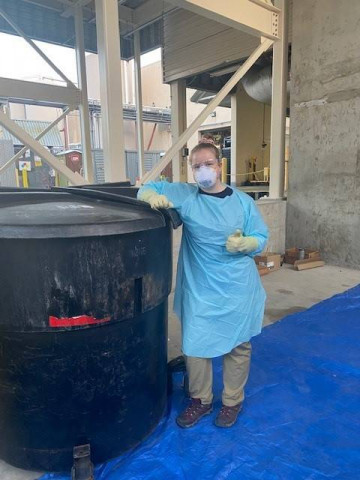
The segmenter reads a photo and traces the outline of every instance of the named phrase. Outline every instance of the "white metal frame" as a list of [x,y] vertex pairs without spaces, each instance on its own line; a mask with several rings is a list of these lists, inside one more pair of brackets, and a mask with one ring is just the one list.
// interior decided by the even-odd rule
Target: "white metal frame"
[[100,74],[100,92],[102,112],[102,127],[104,156],[105,178],[106,181],[119,181],[126,180],[126,174],[124,140],[123,110],[122,91],[120,46],[120,40],[118,10],[118,5],[117,0],[95,0],[98,50]]
[[[45,128],[40,134],[35,137],[35,140],[38,141],[55,126],[62,120],[73,110],[77,107],[74,106],[70,106],[64,110],[64,112]],[[2,173],[8,168],[28,150],[28,146],[25,146],[18,152],[2,166],[0,168],[0,174]]]
[[0,97],[3,98],[15,99],[32,100],[38,101],[39,103],[44,102],[54,103],[54,105],[79,105],[81,102],[81,93],[78,88],[68,87],[35,82],[0,77]]
[[[66,87],[4,78],[0,78],[0,97],[9,99],[38,101],[39,103],[48,102],[56,104],[69,105],[68,109],[49,126],[49,130],[60,121],[71,110],[79,106],[83,151],[83,163],[86,180],[78,174],[74,176],[73,172],[42,146],[37,140],[46,133],[47,129],[34,139],[12,121],[1,112],[0,123],[6,128],[11,131],[5,124],[18,131],[17,138],[25,143],[25,152],[28,146],[46,161],[57,171],[61,173],[73,184],[93,182],[93,167],[91,151],[90,125],[87,89],[82,8],[90,0],[79,0],[75,3],[67,2],[68,8],[64,13],[66,17],[70,11],[74,14],[76,37],[76,50],[77,68],[79,88],[63,73],[35,43],[32,39],[28,37],[4,11],[0,8],[0,14],[9,24],[43,59],[59,76],[66,83]],[[21,155],[20,152],[7,162],[0,171],[13,163]],[[30,143],[28,136],[32,139]],[[38,152],[42,152],[45,156]]]
[[[175,143],[186,129],[187,125],[187,116],[186,93],[186,79],[179,79],[170,83],[171,95],[171,126],[172,142]],[[183,150],[184,144],[172,159],[172,165],[173,181],[178,182],[182,181],[183,182],[187,181],[187,169],[186,158],[183,154]]]
[[255,62],[273,43],[273,41],[269,39],[262,39],[261,43],[248,58],[239,68],[229,80],[209,103],[193,121],[189,127],[181,134],[176,142],[169,149],[161,160],[151,171],[146,173],[140,182],[143,183],[153,180],[159,176],[161,172],[202,124],[211,112],[215,109],[247,72]]
[[177,6],[221,23],[233,28],[238,29],[250,34],[275,40],[279,37],[278,28],[278,24],[280,9],[273,7],[269,11],[269,5],[261,2],[255,2],[251,0],[228,0],[224,1],[214,0],[168,0]]
[[[270,197],[281,197],[283,193],[284,144],[286,97],[284,93],[286,86],[287,56],[286,17],[288,0],[275,0],[275,6],[268,0],[228,0],[224,2],[217,0],[169,0],[165,3],[161,0],[150,0],[133,12],[116,0],[95,0],[100,68],[104,147],[106,180],[111,181],[125,179],[125,164],[123,134],[120,46],[118,6],[125,16],[121,20],[134,25],[133,33],[137,31],[146,23],[175,8],[185,8],[193,12],[253,35],[261,37],[262,42],[208,105],[184,132],[178,131],[177,139],[158,165],[154,169],[143,176],[142,182],[155,178],[179,152],[208,116],[239,81],[261,54],[274,43],[272,128],[271,133],[271,164]],[[69,103],[79,105],[85,102],[85,89],[81,92],[69,80],[23,32],[0,9],[0,13],[15,29],[67,83],[68,87],[60,87],[45,85],[27,85],[23,91],[17,80],[16,91],[36,99],[45,91],[49,99],[79,96],[78,100]],[[79,0],[72,2],[68,0],[60,0],[69,8],[64,11],[65,17],[79,10],[89,0]],[[14,86],[6,83],[6,79],[0,79],[0,98],[2,94],[1,85],[7,93],[14,93]],[[142,149],[140,137],[142,128],[141,114],[138,114],[139,149]],[[83,84],[84,67],[80,67],[79,81]],[[88,146],[88,141],[84,138],[83,142]],[[84,122],[83,128],[88,129]]]
[[[224,2],[217,0],[169,0],[170,3],[224,24],[262,38],[262,43],[236,72],[228,82],[218,93],[186,130],[179,136],[159,163],[141,179],[141,183],[155,179],[201,125],[206,118],[219,104],[265,50],[273,44],[273,84],[270,171],[270,198],[282,198],[284,193],[285,147],[286,100],[288,43],[287,36],[287,22],[288,0],[275,0],[275,6],[269,0],[228,0]],[[235,164],[235,158],[232,162],[232,171]],[[232,176],[232,181],[236,177]]]
[[76,39],[76,59],[78,83],[81,93],[81,102],[79,106],[82,144],[82,163],[84,170],[84,176],[90,183],[94,183],[94,173],[91,148],[90,120],[88,99],[87,84],[86,65],[84,39],[83,16],[82,8],[83,0],[81,5],[79,1],[75,8],[75,15],[74,15]]
[[270,183],[269,198],[283,198],[284,194],[285,180],[285,142],[287,95],[288,61],[288,30],[287,26],[288,4],[288,0],[278,0],[277,4],[281,7],[281,13],[279,29],[282,39],[274,43],[273,50],[272,91],[271,128],[270,153]]
[[143,116],[142,90],[141,69],[140,39],[140,32],[136,31],[134,34],[134,62],[135,94],[136,116],[137,145],[138,159],[138,169],[140,179],[145,174],[144,143]]
[[67,77],[49,58],[33,41],[33,40],[28,37],[4,11],[4,10],[0,8],[0,14],[6,21],[18,34],[20,36],[33,48],[60,77],[66,82],[67,86],[72,86],[70,87],[76,88],[74,84]]
[[87,183],[83,177],[77,173],[75,173],[65,165],[63,164],[42,145],[37,140],[32,137],[23,129],[8,117],[9,116],[0,109],[0,124],[4,126],[11,134],[17,138],[26,146],[47,162],[50,166],[60,173],[64,175],[71,184],[75,185],[79,185]]

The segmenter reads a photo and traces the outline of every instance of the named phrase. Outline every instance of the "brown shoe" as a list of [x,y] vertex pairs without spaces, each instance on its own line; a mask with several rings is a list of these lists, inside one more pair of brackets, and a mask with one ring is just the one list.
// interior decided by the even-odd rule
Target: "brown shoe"
[[213,408],[212,409],[212,404],[202,404],[200,399],[191,398],[191,402],[187,408],[177,417],[176,422],[180,427],[185,428],[189,428],[193,426],[204,416],[211,413]]
[[222,428],[228,428],[235,424],[235,423],[242,408],[242,403],[241,403],[234,406],[227,406],[223,405],[220,411],[215,420],[215,425]]

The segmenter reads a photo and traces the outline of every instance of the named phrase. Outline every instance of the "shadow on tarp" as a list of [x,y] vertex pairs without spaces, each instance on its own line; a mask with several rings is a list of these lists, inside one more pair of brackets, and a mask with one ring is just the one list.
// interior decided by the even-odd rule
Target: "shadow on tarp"
[[[215,427],[212,422],[220,405],[221,391],[220,359],[215,359],[215,411],[212,416],[207,416],[193,429],[183,430],[175,426],[175,418],[186,403],[180,384],[180,373],[175,380],[175,389],[169,414],[150,437],[137,449],[96,468],[96,480],[249,480],[253,479],[272,480],[336,479],[341,480],[360,478],[360,286],[322,302],[306,311],[292,315],[265,329],[261,335],[253,339],[253,360],[244,411],[234,428],[223,430]],[[40,480],[69,480],[69,476],[46,474]]]

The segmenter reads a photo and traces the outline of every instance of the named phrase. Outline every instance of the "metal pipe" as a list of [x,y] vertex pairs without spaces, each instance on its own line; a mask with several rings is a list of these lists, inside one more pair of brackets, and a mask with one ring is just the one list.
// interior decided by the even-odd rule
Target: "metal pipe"
[[147,146],[147,151],[149,151],[151,147],[155,133],[157,127],[157,123],[155,123],[153,128],[149,142]]
[[[263,68],[254,67],[245,75],[241,81],[245,91],[249,96],[255,100],[266,104],[271,105],[272,99],[272,67],[273,66],[269,65]],[[289,101],[290,86],[290,83],[291,82],[287,81],[287,96]]]
[[84,40],[83,13],[81,4],[78,2],[75,8],[75,13],[74,17],[76,38],[76,65],[77,69],[78,83],[81,93],[81,102],[79,106],[81,131],[82,155],[82,164],[84,171],[84,176],[90,183],[94,183],[94,173],[91,149],[90,126],[89,109],[87,85],[85,50]]

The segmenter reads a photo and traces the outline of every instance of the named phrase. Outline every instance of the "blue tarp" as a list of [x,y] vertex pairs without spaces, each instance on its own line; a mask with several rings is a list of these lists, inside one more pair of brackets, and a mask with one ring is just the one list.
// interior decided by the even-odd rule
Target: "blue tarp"
[[[219,359],[214,360],[215,388],[215,412],[190,430],[182,430],[175,425],[175,417],[186,404],[178,375],[168,415],[150,438],[134,451],[96,468],[96,480],[286,480],[323,479],[354,480],[360,476],[360,285],[345,293],[320,303],[306,311],[292,315],[265,329],[261,335],[253,339],[253,359],[244,410],[235,426],[225,430],[215,427],[212,422],[220,406],[221,390],[221,363]],[[40,480],[69,480],[67,476],[47,474]]]

